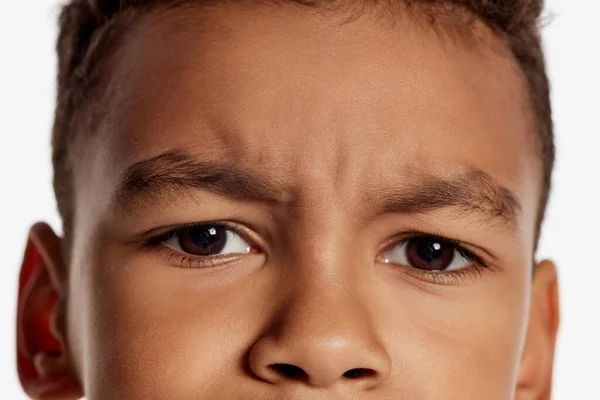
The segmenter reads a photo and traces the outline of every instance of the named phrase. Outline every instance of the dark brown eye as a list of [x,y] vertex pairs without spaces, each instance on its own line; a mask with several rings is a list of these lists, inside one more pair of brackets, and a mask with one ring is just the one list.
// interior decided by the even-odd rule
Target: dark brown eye
[[218,227],[210,226],[208,227],[201,227],[189,229],[179,234],[178,241],[181,248],[184,252],[195,255],[206,255],[217,254],[224,248],[226,241],[226,232],[224,227]]
[[463,255],[465,253],[460,251],[455,244],[450,241],[424,236],[422,237],[415,237],[398,243],[384,252],[383,257],[385,262],[394,264],[410,266],[421,270],[430,271],[441,271],[462,269],[473,261]]
[[406,245],[406,254],[410,265],[423,270],[445,270],[451,263],[454,257],[455,249],[451,246],[438,240],[434,240],[425,238],[416,238],[408,241]]
[[218,225],[199,225],[199,226],[182,229],[165,242],[166,245],[184,253],[196,256],[209,256],[235,253],[246,254],[250,252],[251,247],[245,240],[232,230],[224,226]]

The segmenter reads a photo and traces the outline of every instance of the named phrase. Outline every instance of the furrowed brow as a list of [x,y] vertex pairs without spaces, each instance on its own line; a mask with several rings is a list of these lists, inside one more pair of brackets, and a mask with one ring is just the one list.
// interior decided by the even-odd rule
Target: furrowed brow
[[518,217],[521,211],[521,206],[516,195],[508,189],[495,182],[487,173],[480,171],[472,171],[450,179],[434,176],[426,176],[416,183],[405,185],[399,190],[382,189],[372,194],[365,200],[375,205],[379,213],[395,212],[408,213],[424,213],[428,211],[449,207],[455,207],[465,213],[475,213],[490,221],[497,222],[511,230],[518,228]]
[[128,167],[122,175],[116,194],[117,204],[121,207],[136,199],[159,200],[186,193],[192,190],[204,190],[235,199],[250,201],[273,202],[288,202],[291,197],[291,190],[280,183],[237,169],[230,163],[199,160],[182,151],[169,151],[148,159],[137,162]]
[[[198,160],[185,152],[171,151],[135,163],[126,169],[121,177],[116,196],[118,206],[123,207],[135,200],[143,199],[159,201],[194,190],[206,190],[232,199],[290,204],[293,199],[293,191],[287,186],[264,177],[250,174],[229,163]],[[497,183],[487,174],[481,171],[473,171],[450,179],[434,176],[426,176],[416,183],[409,184],[395,190],[388,187],[370,192],[364,202],[375,208],[377,213],[399,212],[404,213],[423,213],[441,208],[454,207],[466,213],[476,213],[489,220],[498,222],[511,230],[518,228],[518,216],[521,211],[521,206],[515,194]]]

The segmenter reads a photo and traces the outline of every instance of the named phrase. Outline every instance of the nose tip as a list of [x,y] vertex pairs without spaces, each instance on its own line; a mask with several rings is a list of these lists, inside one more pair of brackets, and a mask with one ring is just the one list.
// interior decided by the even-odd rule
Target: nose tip
[[269,338],[263,338],[252,347],[249,359],[250,368],[256,376],[265,381],[274,384],[298,382],[317,388],[329,388],[339,383],[366,390],[378,386],[388,376],[391,362],[383,348],[373,349],[355,346],[349,342],[323,344],[314,342],[303,348],[291,348],[283,346]]

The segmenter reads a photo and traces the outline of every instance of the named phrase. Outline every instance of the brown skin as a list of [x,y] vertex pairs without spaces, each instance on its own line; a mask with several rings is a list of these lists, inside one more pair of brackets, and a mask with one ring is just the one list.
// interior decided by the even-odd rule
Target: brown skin
[[[70,265],[61,260],[59,239],[45,223],[32,227],[19,299],[19,371],[24,390],[36,399],[74,399],[85,394],[88,399],[549,399],[558,314],[556,270],[551,261],[540,262],[532,275],[536,215],[540,200],[541,164],[535,152],[535,132],[521,75],[502,44],[480,25],[476,44],[441,39],[436,33],[406,19],[392,28],[366,16],[345,26],[292,6],[246,8],[233,4],[218,6],[211,14],[189,11],[154,12],[129,29],[110,70],[115,103],[99,132],[78,149],[75,164],[75,217]],[[274,199],[259,201],[254,192],[231,195],[198,187],[182,190],[160,183],[143,193],[120,189],[122,175],[131,165],[170,151],[184,152],[198,162],[228,162],[230,167],[281,186]],[[447,180],[469,171],[481,171],[514,194],[520,204],[512,227],[505,220],[452,206],[379,211],[375,204],[393,194],[402,194],[433,176]],[[251,253],[212,258],[215,267],[198,265],[167,245],[139,246],[148,238],[177,224],[231,220],[252,248]],[[428,274],[415,267],[382,262],[386,248],[416,232],[435,233],[455,239],[493,266],[464,265],[463,274]],[[305,371],[297,377],[273,364],[289,364]],[[343,375],[355,367],[369,370],[352,378]]]

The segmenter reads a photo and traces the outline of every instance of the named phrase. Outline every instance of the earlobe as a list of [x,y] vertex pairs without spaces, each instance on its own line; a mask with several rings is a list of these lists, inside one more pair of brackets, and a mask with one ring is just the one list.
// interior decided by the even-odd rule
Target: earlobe
[[81,390],[70,365],[65,344],[63,308],[65,296],[66,275],[60,252],[60,240],[47,224],[39,223],[31,228],[21,269],[19,285],[17,324],[17,363],[19,378],[24,389],[30,397],[38,399],[76,399],[81,397]]
[[559,322],[558,282],[555,264],[546,260],[537,264],[533,280],[528,329],[519,372],[516,400],[549,400],[551,395],[553,365],[556,340]]

